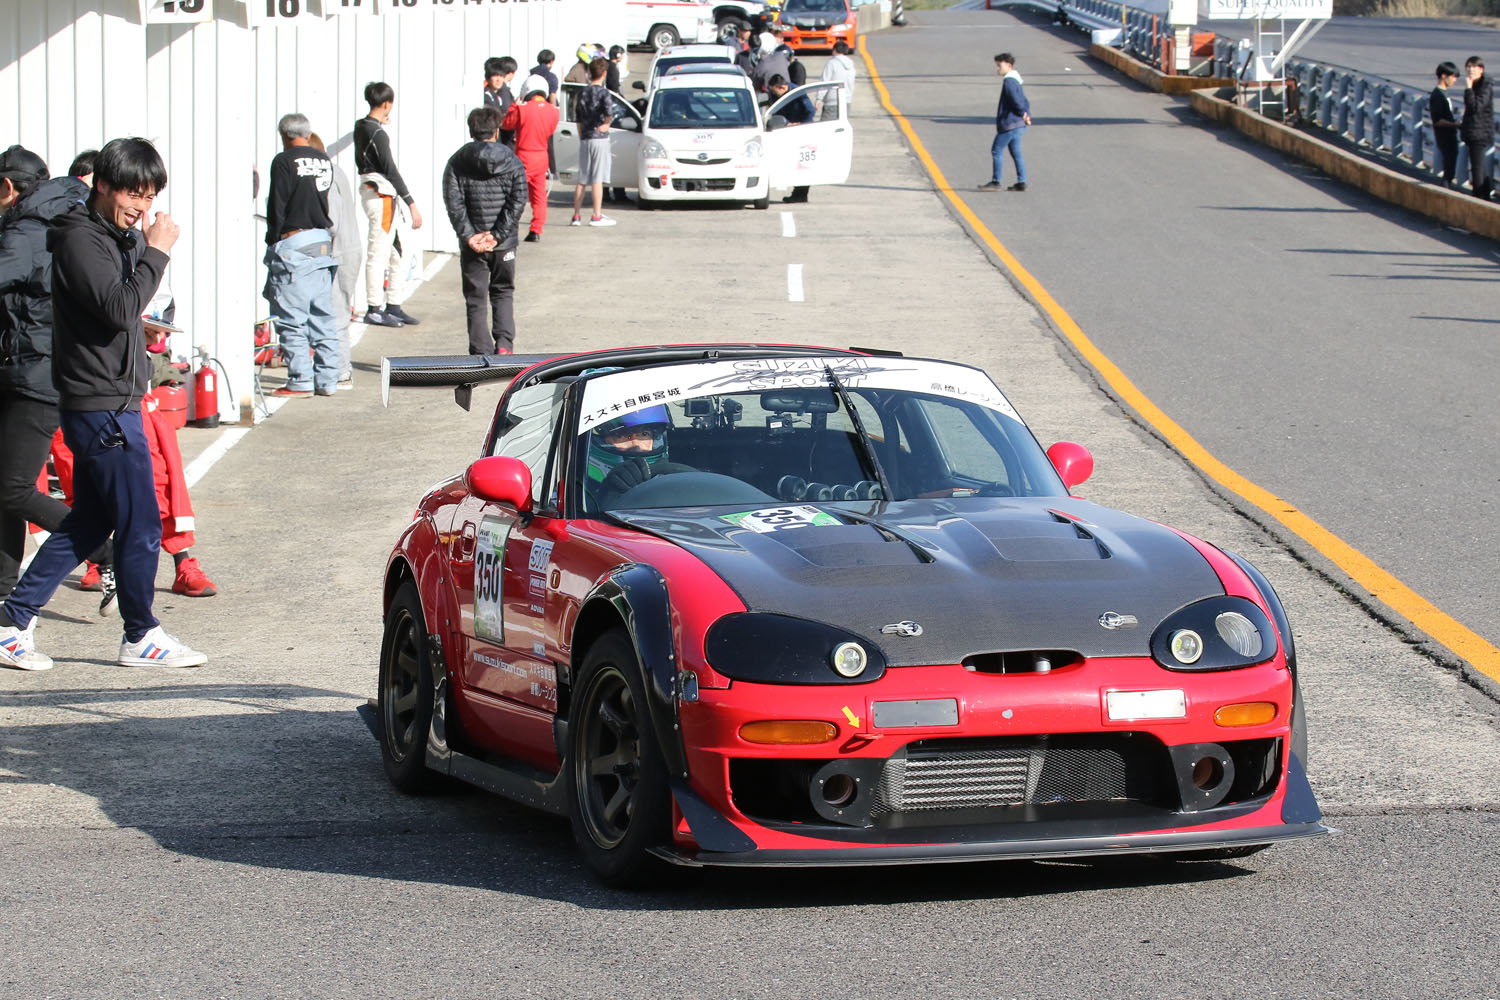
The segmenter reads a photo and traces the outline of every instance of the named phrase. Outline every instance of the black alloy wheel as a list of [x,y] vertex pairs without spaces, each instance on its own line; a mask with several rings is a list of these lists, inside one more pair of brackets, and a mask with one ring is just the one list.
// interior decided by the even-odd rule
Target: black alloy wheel
[[667,841],[670,801],[667,776],[647,709],[642,674],[627,632],[616,628],[597,640],[583,660],[570,728],[569,804],[575,839],[589,866],[602,881],[617,886],[639,885],[659,867],[648,850]]
[[381,652],[377,697],[381,730],[382,759],[388,778],[400,791],[415,794],[436,790],[440,778],[425,766],[425,751],[434,703],[433,675],[428,653],[425,624],[415,582],[408,580],[399,587],[387,614]]

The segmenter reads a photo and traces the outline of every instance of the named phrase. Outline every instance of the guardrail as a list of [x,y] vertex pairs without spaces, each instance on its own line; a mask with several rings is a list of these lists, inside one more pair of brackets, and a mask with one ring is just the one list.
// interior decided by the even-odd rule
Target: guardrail
[[[1293,59],[1287,63],[1286,76],[1293,83],[1297,118],[1302,122],[1323,128],[1362,147],[1441,177],[1442,167],[1428,111],[1430,92],[1401,86],[1383,78],[1321,63]],[[1237,80],[1245,62],[1235,54],[1243,51],[1235,40],[1219,39],[1215,41],[1214,70],[1216,75]],[[1461,139],[1455,183],[1468,184],[1470,169],[1466,144]],[[1487,153],[1492,177],[1500,158],[1500,150],[1493,143]]]

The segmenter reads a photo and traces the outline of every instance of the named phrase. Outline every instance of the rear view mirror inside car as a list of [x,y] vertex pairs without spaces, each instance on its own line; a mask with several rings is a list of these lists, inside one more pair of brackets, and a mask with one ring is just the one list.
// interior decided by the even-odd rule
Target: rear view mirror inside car
[[780,390],[764,392],[759,396],[762,409],[774,413],[790,413],[805,414],[838,412],[839,402],[832,392],[826,389],[813,389],[809,390]]

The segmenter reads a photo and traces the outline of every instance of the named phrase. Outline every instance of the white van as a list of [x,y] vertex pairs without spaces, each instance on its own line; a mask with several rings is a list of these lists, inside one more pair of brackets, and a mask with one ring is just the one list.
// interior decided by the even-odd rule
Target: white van
[[[770,190],[843,183],[851,170],[853,133],[839,82],[818,82],[794,89],[765,109],[758,108],[756,91],[741,71],[713,73],[705,67],[693,67],[693,71],[663,76],[649,99],[644,116],[616,94],[610,135],[612,188],[636,188],[641,210],[667,202],[698,201],[749,202],[759,209],[769,208]],[[578,148],[576,124],[563,118],[555,147],[561,181],[576,183]],[[785,113],[796,101],[809,121],[791,125]],[[564,110],[573,103],[564,97]]]
[[684,42],[717,42],[719,37],[714,10],[714,4],[709,0],[625,0],[627,45],[646,43],[656,50]]

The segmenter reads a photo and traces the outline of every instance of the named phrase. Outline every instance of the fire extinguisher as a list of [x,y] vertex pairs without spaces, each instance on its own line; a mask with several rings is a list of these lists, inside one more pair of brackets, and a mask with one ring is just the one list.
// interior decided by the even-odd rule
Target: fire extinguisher
[[201,428],[214,428],[219,426],[217,376],[210,366],[208,359],[204,361],[194,375],[195,386],[194,393],[194,426]]

